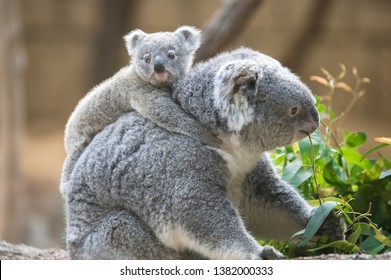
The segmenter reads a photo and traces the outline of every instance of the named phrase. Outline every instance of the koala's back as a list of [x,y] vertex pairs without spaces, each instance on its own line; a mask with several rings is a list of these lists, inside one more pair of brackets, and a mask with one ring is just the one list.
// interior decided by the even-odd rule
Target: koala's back
[[[224,192],[227,184],[227,169],[225,163],[217,153],[191,138],[175,133],[171,133],[139,115],[134,111],[123,116],[114,124],[110,125],[95,137],[93,142],[89,145],[76,164],[68,185],[69,189],[67,193],[68,231],[68,238],[75,239],[83,236],[83,231],[90,230],[91,225],[98,221],[109,212],[118,207],[122,208],[125,204],[127,209],[144,221],[154,230],[169,221],[178,220],[172,216],[180,210],[177,202],[195,193],[199,196],[204,191],[199,188],[193,190],[189,183],[196,184],[203,181],[207,182],[214,178],[214,188],[219,192]],[[128,195],[123,195],[125,188]]]

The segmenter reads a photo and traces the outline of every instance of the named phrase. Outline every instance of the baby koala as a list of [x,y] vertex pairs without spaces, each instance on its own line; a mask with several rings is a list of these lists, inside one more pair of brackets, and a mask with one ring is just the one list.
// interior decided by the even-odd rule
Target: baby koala
[[172,99],[170,86],[182,76],[188,72],[193,62],[195,52],[200,45],[201,37],[200,31],[193,27],[183,26],[172,32],[161,32],[148,34],[140,30],[134,30],[124,37],[127,49],[132,61],[129,65],[123,68],[113,76],[91,90],[78,104],[68,120],[65,130],[65,149],[68,154],[63,166],[60,190],[64,193],[67,182],[73,170],[74,164],[95,135],[108,125],[114,122],[125,113],[134,110],[144,117],[149,119],[156,124],[172,132],[183,134],[194,138],[210,146],[216,146],[219,142],[218,138],[211,134],[207,128],[194,118],[188,114]]

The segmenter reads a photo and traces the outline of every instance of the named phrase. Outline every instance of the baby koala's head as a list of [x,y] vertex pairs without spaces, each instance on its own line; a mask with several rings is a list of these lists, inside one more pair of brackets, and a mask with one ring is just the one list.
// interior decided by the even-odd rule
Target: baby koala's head
[[200,31],[193,27],[187,26],[183,26],[172,32],[161,32],[148,34],[138,29],[130,32],[124,38],[128,52],[132,59],[132,62],[138,76],[145,81],[156,86],[170,86],[182,76],[188,72],[193,62],[195,51],[199,48],[201,41],[201,35]]

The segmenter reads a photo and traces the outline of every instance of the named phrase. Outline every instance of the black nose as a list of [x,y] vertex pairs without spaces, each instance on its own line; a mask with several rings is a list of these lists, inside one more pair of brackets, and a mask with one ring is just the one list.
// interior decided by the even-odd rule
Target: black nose
[[319,124],[319,114],[315,106],[313,106],[310,110],[310,112],[313,118],[315,123]]
[[310,122],[309,127],[307,132],[310,133],[314,132],[318,127],[320,122],[319,115],[319,114],[315,106],[313,106],[310,110],[311,118],[312,120]]
[[163,58],[160,56],[155,56],[154,61],[154,71],[157,73],[161,73],[165,71],[164,62]]

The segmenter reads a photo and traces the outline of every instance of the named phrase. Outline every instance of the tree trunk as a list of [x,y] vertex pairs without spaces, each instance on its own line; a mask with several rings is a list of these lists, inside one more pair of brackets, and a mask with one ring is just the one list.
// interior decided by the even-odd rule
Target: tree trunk
[[24,110],[23,85],[23,74],[25,66],[25,56],[21,34],[22,30],[21,19],[19,12],[19,0],[0,0],[0,236],[10,241],[19,241],[23,231],[21,227],[23,212],[22,178],[21,171],[21,145],[23,129]]

